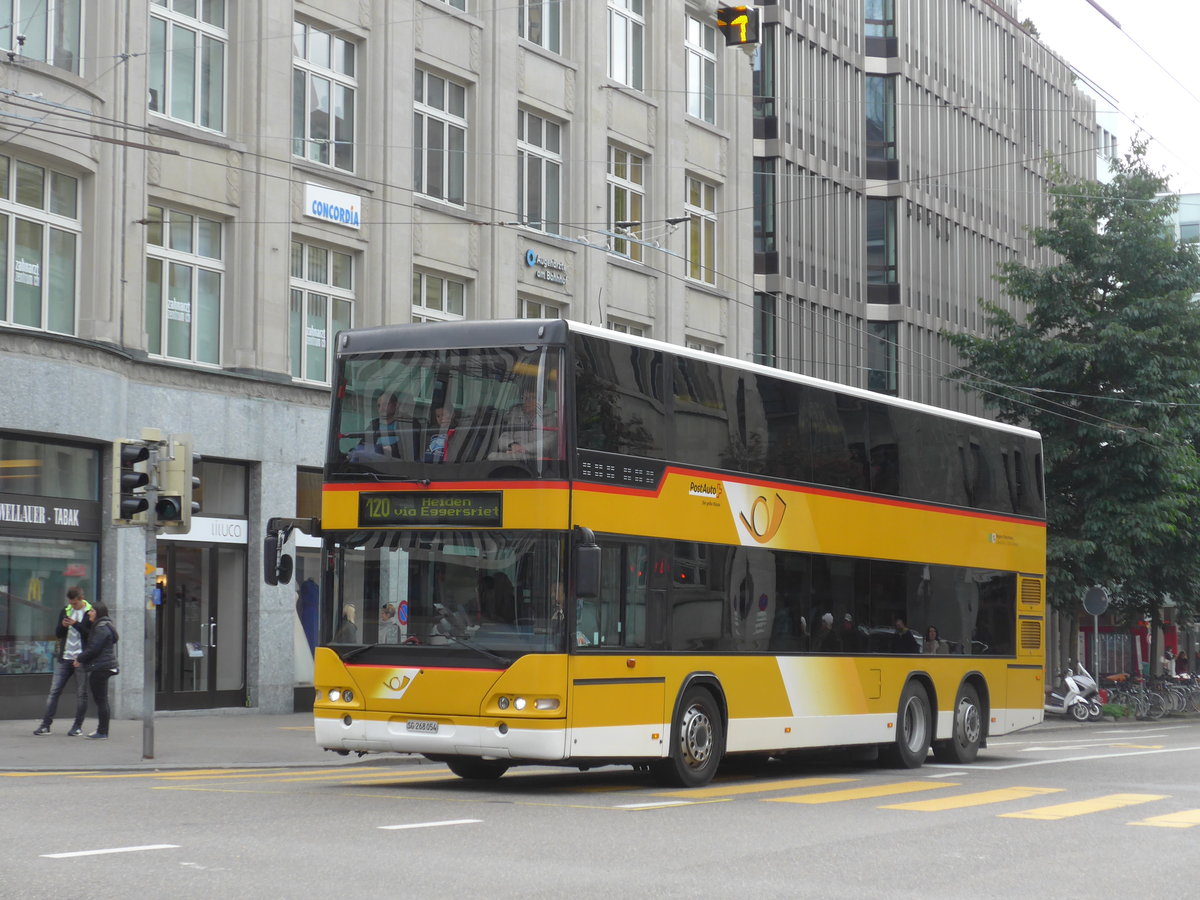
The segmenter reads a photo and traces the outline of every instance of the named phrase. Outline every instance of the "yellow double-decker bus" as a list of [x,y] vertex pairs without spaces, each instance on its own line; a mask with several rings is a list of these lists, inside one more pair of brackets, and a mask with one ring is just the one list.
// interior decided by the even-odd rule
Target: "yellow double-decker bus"
[[[316,742],[331,751],[420,753],[467,778],[494,778],[521,764],[647,766],[669,784],[706,784],[727,756],[771,757],[813,747],[874,746],[895,766],[918,767],[930,753],[957,764],[971,762],[987,739],[1042,720],[1045,533],[1040,440],[1034,432],[560,319],[416,324],[340,333],[320,522],[326,565],[314,681]],[[268,580],[279,577],[280,543],[298,520],[272,520],[267,543]]]

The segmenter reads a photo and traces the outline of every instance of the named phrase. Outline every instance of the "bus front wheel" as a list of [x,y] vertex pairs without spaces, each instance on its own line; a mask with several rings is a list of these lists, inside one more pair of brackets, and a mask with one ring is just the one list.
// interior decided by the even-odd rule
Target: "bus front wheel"
[[925,762],[931,743],[932,718],[928,696],[924,687],[918,681],[909,681],[901,695],[896,722],[894,742],[881,747],[880,759],[885,765],[895,768],[918,768]]
[[446,760],[446,764],[452,773],[464,779],[477,780],[494,780],[500,778],[509,768],[508,764],[499,760],[492,760],[468,757],[454,757]]
[[659,760],[652,764],[652,772],[662,783],[682,787],[697,787],[707,784],[715,776],[723,754],[724,742],[723,725],[719,708],[712,694],[703,688],[693,687],[686,692],[679,707],[679,716],[670,733],[670,753],[667,759]]
[[953,734],[949,740],[935,742],[934,747],[934,755],[939,761],[959,765],[974,762],[982,743],[983,735],[983,713],[976,688],[969,684],[964,684],[960,689],[953,712]]

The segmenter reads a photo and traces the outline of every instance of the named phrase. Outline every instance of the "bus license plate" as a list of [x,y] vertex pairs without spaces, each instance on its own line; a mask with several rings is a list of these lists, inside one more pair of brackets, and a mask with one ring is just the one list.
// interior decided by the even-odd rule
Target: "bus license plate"
[[410,720],[406,722],[406,730],[410,732],[415,732],[431,734],[436,734],[438,731],[438,723],[435,721]]

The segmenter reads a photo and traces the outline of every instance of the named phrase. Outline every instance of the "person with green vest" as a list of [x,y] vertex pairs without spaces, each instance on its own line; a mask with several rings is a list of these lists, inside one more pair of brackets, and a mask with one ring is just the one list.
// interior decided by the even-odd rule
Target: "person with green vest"
[[57,710],[58,701],[69,679],[75,677],[77,696],[75,717],[73,727],[67,732],[68,736],[80,736],[88,705],[88,680],[85,672],[75,666],[76,660],[85,648],[92,624],[87,614],[91,607],[79,587],[70,587],[67,592],[67,603],[56,629],[57,644],[54,659],[53,677],[41,723],[33,734],[40,736],[51,734],[51,725]]

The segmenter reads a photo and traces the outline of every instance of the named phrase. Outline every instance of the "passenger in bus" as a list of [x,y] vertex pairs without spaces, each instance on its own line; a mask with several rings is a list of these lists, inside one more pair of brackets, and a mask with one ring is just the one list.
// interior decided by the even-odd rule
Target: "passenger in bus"
[[[537,391],[531,385],[522,391],[522,402],[508,411],[502,420],[502,429],[495,452],[489,455],[491,459],[515,458],[528,458],[536,454],[546,458],[554,454],[557,435],[553,412],[539,408]],[[537,451],[539,438],[541,442],[541,452]]]
[[859,652],[862,647],[862,635],[856,625],[852,614],[846,612],[839,627],[838,639],[842,652]]
[[928,626],[921,652],[926,654],[949,653],[949,648],[947,643],[940,640],[938,630],[935,625]]
[[839,649],[837,645],[837,638],[833,629],[833,614],[827,611],[819,619],[810,644],[810,649],[815,652],[834,652]]
[[428,463],[440,463],[446,461],[450,435],[453,428],[453,413],[448,407],[438,406],[434,410],[434,419],[433,432],[427,444],[423,460]]
[[380,611],[380,617],[378,639],[378,643],[399,643],[399,628],[396,616],[395,605],[389,602],[384,604]]
[[903,617],[897,617],[895,621],[895,631],[892,652],[896,653],[915,654],[921,652],[916,636]]
[[399,398],[393,391],[383,391],[377,398],[377,417],[371,420],[359,443],[349,452],[349,461],[354,462],[359,459],[377,456],[400,457],[401,451],[402,428],[399,418]]

